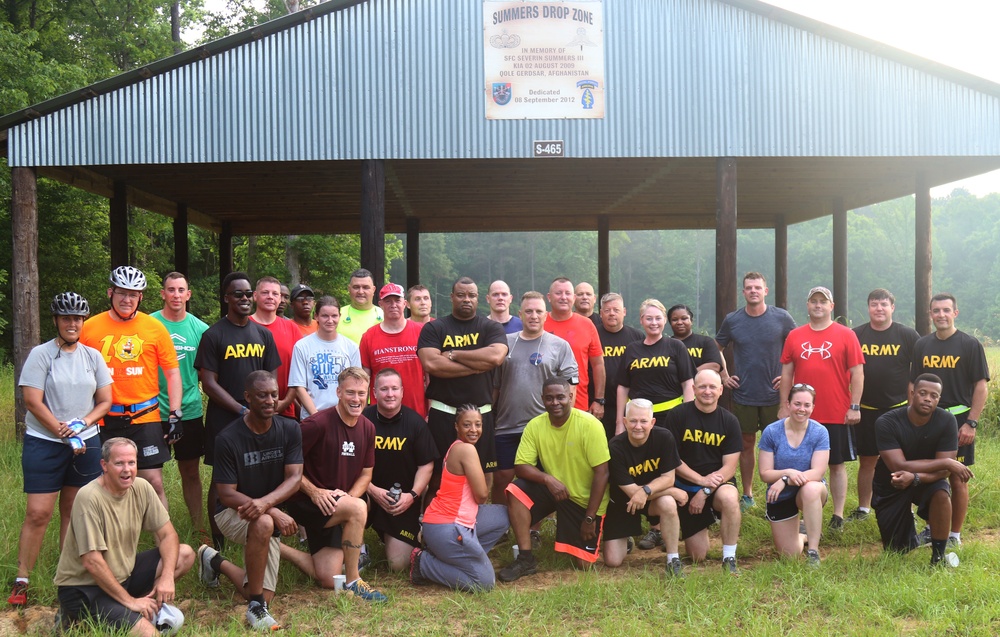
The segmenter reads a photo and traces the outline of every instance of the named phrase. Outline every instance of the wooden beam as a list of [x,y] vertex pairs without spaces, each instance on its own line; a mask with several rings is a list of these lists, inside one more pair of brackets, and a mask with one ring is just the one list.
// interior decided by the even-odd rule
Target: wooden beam
[[189,275],[189,249],[188,226],[188,212],[186,204],[177,204],[176,216],[173,221],[174,249],[174,266],[175,270],[187,276]]
[[128,246],[128,205],[126,185],[123,181],[115,181],[113,185],[113,194],[109,203],[110,235],[109,244],[112,269],[121,266],[130,265]]
[[737,242],[737,166],[736,159],[731,157],[721,157],[716,159],[716,331],[720,327],[726,315],[736,309],[737,288],[736,284]]
[[406,227],[406,288],[409,288],[420,283],[420,220],[416,218],[407,218]]
[[777,306],[787,310],[788,304],[788,226],[784,215],[778,215],[775,220],[774,244],[775,256],[774,302]]
[[376,291],[383,285],[385,273],[385,168],[383,160],[375,159],[362,161],[361,180],[361,206],[360,231],[361,239],[360,260],[361,266],[372,272]]
[[930,300],[932,296],[932,218],[930,189],[925,173],[917,173],[915,195],[915,275],[914,290],[915,312],[915,330],[922,335],[928,335],[932,330],[929,312]]
[[838,197],[833,199],[833,275],[834,319],[845,325],[849,325],[848,286],[847,239],[847,212],[844,207],[843,199]]
[[603,295],[610,292],[610,245],[609,241],[610,231],[610,221],[608,215],[599,215],[598,220],[598,288],[596,310],[600,310],[599,300]]
[[[14,370],[14,378],[19,379],[30,350],[40,341],[38,240],[37,172],[33,167],[13,167],[11,171],[12,203],[11,208],[12,238],[12,307]],[[26,409],[21,388],[15,387],[15,427],[16,435],[19,440],[24,436]]]
[[227,305],[222,298],[224,291],[222,288],[222,283],[226,277],[233,271],[234,262],[233,245],[232,241],[233,235],[230,225],[226,222],[224,222],[218,236],[219,242],[219,282],[220,316],[226,316],[228,309]]

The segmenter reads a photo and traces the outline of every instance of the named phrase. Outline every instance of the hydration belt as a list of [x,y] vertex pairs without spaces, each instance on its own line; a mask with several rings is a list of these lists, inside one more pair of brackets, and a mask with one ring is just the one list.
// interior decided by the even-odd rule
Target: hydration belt
[[946,407],[946,411],[956,416],[962,414],[971,410],[971,407],[962,405],[958,405],[947,408]]
[[870,406],[863,404],[860,405],[862,409],[869,410],[876,410],[876,411],[884,409],[893,409],[907,405],[909,401],[905,400],[901,402],[891,406],[887,408],[882,408]]
[[109,418],[114,420],[116,425],[130,425],[131,421],[142,416],[159,409],[158,397],[154,397],[146,401],[130,405],[112,405],[105,418],[105,425],[109,424]]
[[[667,411],[683,403],[683,396],[681,396],[671,400],[653,404],[651,408],[654,413],[665,411]],[[627,401],[631,403],[631,400]]]

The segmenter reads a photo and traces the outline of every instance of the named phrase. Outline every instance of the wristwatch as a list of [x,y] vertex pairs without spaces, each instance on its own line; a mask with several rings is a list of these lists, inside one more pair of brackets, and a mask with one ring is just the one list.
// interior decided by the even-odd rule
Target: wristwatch
[[782,477],[781,475],[781,480],[787,485],[789,481],[789,477],[787,475],[783,475]]
[[702,490],[706,497],[711,495],[712,493],[712,489],[708,487],[703,487]]
[[973,419],[969,419],[964,423],[967,424],[972,428],[975,429],[978,427],[978,421]]
[[649,486],[648,485],[644,485],[643,484],[642,489],[645,493],[648,496],[646,497],[651,496],[651,490]]
[[603,407],[606,403],[606,400],[603,398],[596,398],[592,401]]
[[910,485],[915,487],[920,486],[921,482],[918,473],[914,472],[913,474],[913,478],[912,485]]
[[584,521],[588,524],[592,524],[596,522],[596,520],[594,516],[587,515],[589,516],[586,516]]
[[860,411],[861,407],[859,404],[852,404],[849,406],[849,410],[854,411]]

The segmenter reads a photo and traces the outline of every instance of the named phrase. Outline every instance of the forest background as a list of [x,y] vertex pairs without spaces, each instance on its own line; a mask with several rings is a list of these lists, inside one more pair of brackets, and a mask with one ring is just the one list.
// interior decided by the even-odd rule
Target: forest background
[[[286,14],[297,0],[268,0],[262,8],[232,0],[219,10],[207,10],[200,0],[4,0],[0,5],[0,115],[13,111]],[[449,292],[454,279],[467,274],[480,283],[482,291],[494,279],[505,279],[517,296],[530,289],[544,291],[556,275],[597,283],[597,233],[567,231],[421,235],[421,283],[432,291],[435,315],[450,312]],[[958,188],[933,202],[933,290],[953,292],[960,304],[959,327],[991,345],[1000,334],[1000,193],[979,197]],[[712,335],[715,329],[715,236],[712,230],[611,232],[611,287],[625,296],[630,323],[637,324],[639,302],[653,296],[666,304],[685,303],[694,308],[696,329]],[[107,273],[110,267],[108,201],[56,182],[40,179],[39,184],[39,257],[42,317],[55,293],[71,289],[87,296],[95,313],[106,308]],[[872,287],[887,287],[897,295],[896,320],[912,325],[914,318],[914,199],[908,197],[848,212],[849,307],[836,309],[853,326],[867,320],[865,299]],[[358,265],[360,243],[357,235],[234,236],[235,266],[255,278],[270,274],[291,284],[302,282],[344,300],[349,273]],[[805,320],[805,293],[814,285],[832,286],[832,220],[828,217],[788,227],[789,309],[799,323]],[[130,215],[130,260],[157,284],[160,276],[173,269],[173,226],[168,218],[133,207]],[[191,226],[189,273],[194,294],[190,309],[211,324],[218,316],[218,248],[215,234]],[[11,351],[10,236],[10,170],[0,158],[0,361]],[[738,272],[757,270],[774,280],[774,232],[767,230],[741,230],[738,235]],[[405,237],[386,237],[387,278],[399,282],[405,281]],[[142,309],[151,312],[161,306],[157,294],[150,293]],[[52,337],[52,325],[42,320],[42,340]]]

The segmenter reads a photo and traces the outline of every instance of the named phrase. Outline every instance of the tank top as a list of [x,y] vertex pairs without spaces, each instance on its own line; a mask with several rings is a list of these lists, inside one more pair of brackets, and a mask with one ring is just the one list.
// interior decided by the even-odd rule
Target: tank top
[[443,524],[456,523],[468,528],[475,528],[478,506],[467,479],[464,475],[457,475],[450,472],[447,467],[447,460],[451,449],[461,441],[456,440],[451,446],[446,454],[443,464],[441,483],[440,488],[425,512],[423,522],[430,524]]

